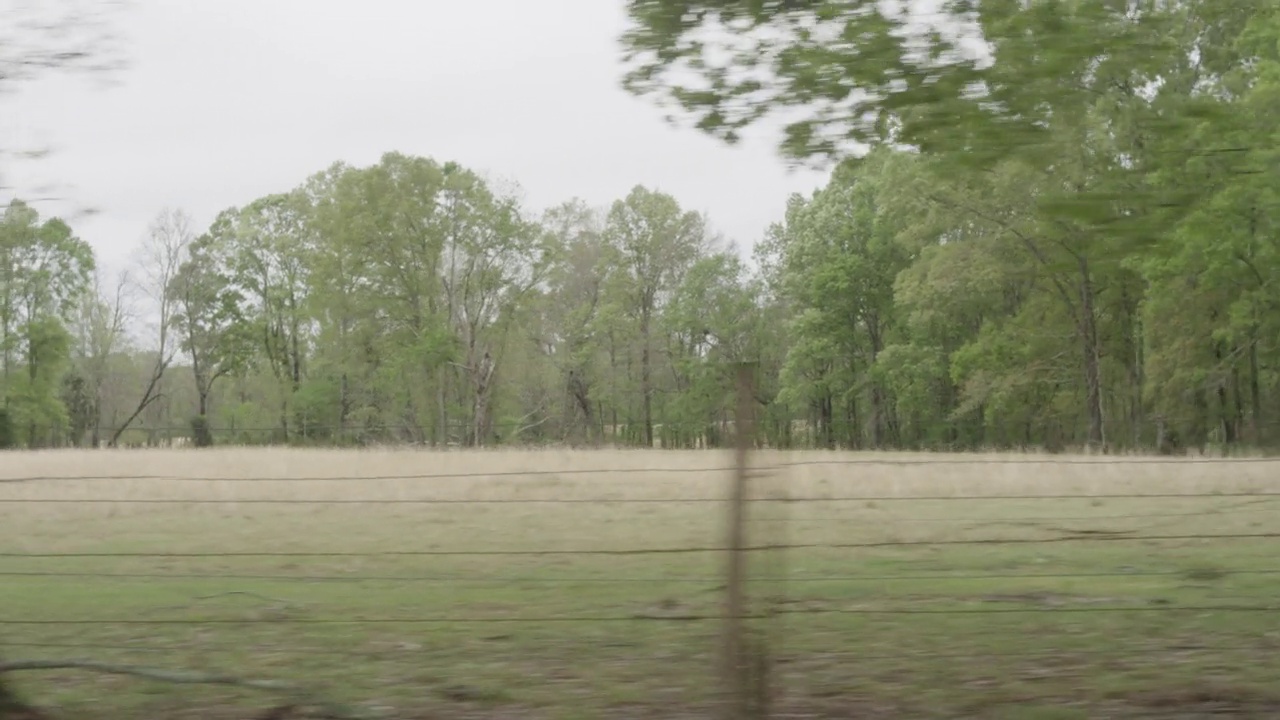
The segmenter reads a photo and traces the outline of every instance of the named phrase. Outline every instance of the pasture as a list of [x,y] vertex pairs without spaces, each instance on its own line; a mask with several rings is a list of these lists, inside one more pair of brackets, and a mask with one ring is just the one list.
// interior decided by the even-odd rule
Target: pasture
[[[385,717],[571,718],[705,718],[716,698],[723,568],[724,497],[731,459],[729,452],[543,451],[452,452],[222,449],[22,453],[0,455],[0,661],[69,659],[304,683],[347,709]],[[765,617],[752,622],[769,644],[778,718],[963,718],[1022,720],[1280,715],[1280,601],[1280,462],[758,452],[749,543],[788,547],[751,552],[749,589]],[[23,697],[60,718],[247,718],[281,701],[270,693],[232,686],[178,684],[74,670],[8,673]]]

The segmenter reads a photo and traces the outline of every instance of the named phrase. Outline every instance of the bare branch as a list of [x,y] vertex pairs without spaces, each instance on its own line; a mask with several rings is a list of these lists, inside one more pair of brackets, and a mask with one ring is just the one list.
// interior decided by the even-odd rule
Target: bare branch
[[117,446],[120,437],[159,395],[162,380],[177,353],[177,348],[170,338],[177,312],[176,301],[171,289],[174,279],[190,253],[190,246],[195,237],[190,217],[181,209],[164,209],[152,223],[140,249],[143,279],[138,288],[154,302],[153,308],[156,312],[156,349],[155,361],[142,395],[129,418],[116,429],[109,443],[113,447]]

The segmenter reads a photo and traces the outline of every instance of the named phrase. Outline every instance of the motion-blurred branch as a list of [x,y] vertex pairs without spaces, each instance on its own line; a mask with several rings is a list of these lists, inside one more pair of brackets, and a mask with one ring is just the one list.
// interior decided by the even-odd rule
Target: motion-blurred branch
[[[119,34],[114,21],[119,12],[131,4],[130,0],[0,0],[0,94],[12,91],[54,72],[84,72],[102,80],[108,80],[127,64]],[[2,182],[6,166],[16,161],[43,159],[53,151],[47,147],[0,147],[0,188],[8,189]],[[92,213],[92,208],[82,208],[79,213]],[[62,198],[41,198],[47,200],[58,200]]]
[[125,63],[112,18],[128,4],[128,0],[61,0],[57,2],[21,0],[0,0],[0,56],[0,91],[10,89],[18,83],[33,81],[43,74],[54,71],[75,71],[103,73],[120,69]]

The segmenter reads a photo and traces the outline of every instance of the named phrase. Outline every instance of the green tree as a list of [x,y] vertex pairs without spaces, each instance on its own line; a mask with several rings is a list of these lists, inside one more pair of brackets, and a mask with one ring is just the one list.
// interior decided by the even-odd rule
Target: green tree
[[11,418],[15,428],[25,429],[26,448],[58,445],[68,429],[69,417],[63,394],[63,377],[69,363],[70,335],[58,318],[45,316],[29,321],[23,328],[27,372],[14,376],[9,392]]
[[15,427],[24,429],[27,443],[47,442],[57,433],[65,429],[66,411],[61,402],[62,374],[70,357],[66,325],[89,285],[95,266],[91,247],[75,235],[67,224],[57,218],[41,222],[37,211],[15,199],[0,218],[0,343],[3,366],[3,400]]
[[1207,39],[1198,62],[1186,70],[1183,83],[1230,107],[1231,112],[1196,118],[1193,130],[1178,137],[1178,151],[1155,180],[1161,188],[1201,187],[1203,201],[1190,205],[1175,231],[1152,252],[1134,260],[1148,285],[1141,320],[1145,333],[1145,400],[1157,415],[1157,432],[1153,442],[1159,446],[1251,443],[1276,444],[1275,414],[1267,412],[1277,384],[1274,361],[1276,354],[1279,261],[1273,241],[1280,198],[1277,194],[1277,101],[1280,97],[1280,12],[1269,3],[1247,3],[1219,7],[1219,14],[1202,17],[1196,27]]
[[746,268],[733,249],[711,253],[695,261],[687,270],[663,310],[660,322],[663,340],[662,355],[666,358],[672,380],[663,407],[664,430],[663,447],[719,446],[732,436],[726,432],[734,407],[733,368],[737,362],[758,362],[758,348],[753,341],[758,330],[757,311]]
[[68,406],[72,411],[73,437],[94,447],[100,444],[107,398],[113,389],[109,385],[120,383],[114,372],[113,361],[119,360],[128,346],[128,309],[126,301],[127,273],[122,274],[110,288],[104,287],[101,272],[94,272],[91,290],[83,295],[69,326],[73,339],[72,347],[74,387],[67,390],[78,400]]
[[548,211],[541,222],[552,252],[546,274],[545,289],[540,298],[540,323],[534,339],[540,355],[549,361],[554,370],[547,382],[564,389],[562,439],[580,442],[601,443],[604,399],[598,395],[604,377],[602,336],[608,331],[600,322],[608,265],[601,214],[579,200],[564,203]]
[[457,439],[465,444],[486,444],[493,433],[493,406],[499,374],[516,310],[541,279],[546,257],[537,225],[526,219],[513,193],[499,190],[473,172],[454,164],[389,153],[374,167],[355,169],[339,166],[312,182],[314,250],[308,254],[312,310],[320,321],[321,343],[336,349],[328,365],[344,368],[344,398],[359,395],[364,425],[398,426],[405,437],[444,444],[453,440],[450,428],[461,428]]
[[445,230],[442,276],[445,306],[460,355],[452,364],[462,373],[469,396],[467,400],[468,424],[464,439],[465,445],[486,445],[494,433],[493,403],[496,384],[518,309],[543,279],[550,259],[544,236],[536,224],[528,220],[513,193],[499,191],[472,172],[447,163],[442,212]]
[[443,167],[432,160],[389,153],[376,165],[362,169],[339,166],[312,180],[316,249],[312,259],[309,290],[320,324],[321,342],[332,351],[322,362],[347,378],[339,424],[363,426],[362,433],[392,433],[421,442],[429,437],[439,444],[447,443],[452,387],[448,365],[457,352],[443,300],[442,262],[447,229],[443,226],[441,208],[445,177]]
[[226,287],[219,305],[225,308],[225,328],[239,343],[235,355],[241,358],[236,364],[246,367],[256,359],[267,367],[274,382],[271,403],[276,410],[281,435],[288,439],[295,415],[301,432],[314,436],[317,429],[307,427],[312,418],[295,413],[291,403],[305,381],[312,332],[308,306],[310,271],[315,235],[311,202],[303,190],[261,198],[240,209],[232,208],[221,213],[210,228],[211,247],[217,248],[218,259],[216,265]]
[[697,213],[683,210],[674,197],[638,185],[623,199],[614,202],[607,216],[604,233],[610,252],[613,269],[609,279],[609,296],[616,310],[634,325],[638,345],[640,412],[644,443],[648,448],[654,446],[654,359],[656,332],[655,322],[689,269],[706,252],[708,236],[705,218]]
[[1182,12],[1181,6],[1151,1],[1136,4],[1103,0],[987,0],[948,0],[926,14],[871,0],[797,0],[780,4],[742,0],[629,0],[630,26],[621,39],[630,67],[623,84],[632,92],[675,105],[694,116],[698,129],[735,142],[743,129],[780,110],[796,117],[787,124],[781,150],[792,160],[848,157],[867,144],[904,143],[926,151],[961,151],[972,161],[989,162],[1015,150],[1034,151],[1052,133],[1059,110],[1052,101],[1066,83],[1085,93],[1096,79],[1115,73],[1145,76],[1179,50],[1168,32]]
[[783,372],[786,397],[813,411],[812,420],[825,443],[879,446],[896,441],[896,422],[884,382],[873,372],[895,329],[894,280],[909,262],[906,250],[896,237],[898,221],[887,197],[894,191],[889,179],[895,163],[911,161],[888,150],[879,150],[862,163],[843,165],[811,200],[792,202],[779,239],[781,290],[789,299],[794,319],[790,334],[791,347]]
[[[196,238],[190,245],[187,256],[169,282],[166,292],[174,304],[174,330],[181,339],[180,343],[190,362],[197,399],[196,417],[208,418],[210,396],[214,385],[220,378],[243,369],[251,358],[252,347],[248,329],[242,313],[242,296],[229,277],[225,255],[228,250],[221,231],[222,218],[209,233]],[[208,445],[211,438],[202,436],[199,444]]]
[[[799,116],[788,127],[782,150],[792,160],[841,158],[860,154],[867,145],[893,144],[918,150],[932,169],[914,191],[954,216],[949,228],[938,228],[934,243],[969,224],[1001,246],[1012,243],[1033,260],[1034,287],[1001,319],[987,318],[955,373],[968,394],[963,406],[990,412],[983,394],[1030,382],[1016,406],[1052,408],[1031,422],[1064,438],[1099,447],[1142,436],[1142,282],[1130,258],[1149,252],[1208,200],[1212,190],[1186,176],[1179,152],[1196,132],[1219,127],[1258,71],[1265,43],[1255,43],[1251,57],[1235,48],[1247,18],[1265,9],[1259,4],[1172,3],[1051,0],[944,3],[936,17],[922,18],[880,3],[808,0],[792,3],[719,2],[712,0],[636,0],[629,5],[633,26],[623,38],[635,67],[626,82],[631,91],[673,101],[695,115],[699,128],[728,140],[775,109]],[[1015,353],[993,366],[1004,340],[1046,322],[1071,328],[1072,342],[1012,343]],[[795,369],[814,380],[833,371],[816,346]],[[951,21],[976,32],[986,47],[964,46],[938,24]],[[1078,357],[1078,381],[1063,376],[1062,351]],[[810,334],[837,345],[836,338],[815,324]],[[1129,434],[1107,433],[1108,423],[1129,424]],[[797,322],[817,324],[820,316],[808,311]],[[828,389],[843,390],[853,378],[844,378]]]

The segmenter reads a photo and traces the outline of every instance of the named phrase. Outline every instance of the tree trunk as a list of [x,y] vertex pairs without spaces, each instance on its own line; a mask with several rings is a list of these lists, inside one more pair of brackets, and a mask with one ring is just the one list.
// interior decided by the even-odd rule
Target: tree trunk
[[1209,422],[1209,403],[1206,397],[1206,390],[1197,387],[1193,394],[1193,412],[1192,436],[1190,440],[1199,448],[1200,454],[1204,454],[1209,438],[1208,428]]
[[350,400],[348,375],[344,372],[341,376],[340,383],[340,393],[337,423],[340,440],[345,437],[347,420],[350,410]]
[[1234,428],[1233,433],[1236,443],[1240,442],[1247,431],[1245,427],[1244,409],[1245,405],[1242,394],[1242,383],[1238,364],[1233,364],[1231,382],[1232,387],[1231,394],[1232,398],[1231,421]]
[[1215,342],[1213,353],[1219,376],[1215,383],[1214,392],[1217,402],[1217,425],[1219,434],[1219,438],[1225,448],[1228,448],[1234,444],[1235,438],[1234,430],[1230,415],[1230,403],[1227,386],[1227,379],[1221,375],[1221,364],[1224,357],[1223,347],[1220,342]]
[[95,405],[94,416],[95,418],[91,430],[91,443],[90,447],[98,449],[101,445],[101,410],[100,405]]
[[834,449],[836,444],[835,439],[835,430],[833,422],[834,418],[834,405],[831,396],[828,394],[820,399],[819,404],[819,425],[823,446],[827,449]]
[[439,372],[439,381],[437,385],[437,427],[433,443],[439,447],[444,447],[448,445],[449,439],[448,387],[447,380],[448,368],[441,368]]
[[[590,398],[590,389],[588,385],[582,378],[581,374],[571,369],[568,378],[569,389],[574,405],[574,409],[572,421],[574,429],[573,434],[577,435],[576,427],[582,427],[581,441],[588,443],[594,442],[594,426],[592,404]],[[581,422],[580,424],[577,415],[581,412]]]
[[1086,408],[1088,423],[1086,445],[1093,450],[1106,450],[1102,392],[1101,364],[1096,315],[1094,305],[1094,288],[1092,287],[1087,259],[1082,255],[1079,259],[1080,279],[1080,316],[1078,324],[1079,337],[1081,346],[1086,395]]
[[487,394],[477,394],[473,407],[473,425],[471,433],[472,447],[482,447],[487,444],[488,434],[488,421],[489,407]]
[[1264,432],[1263,425],[1263,415],[1260,386],[1259,373],[1258,342],[1256,337],[1251,337],[1249,348],[1249,387],[1251,411],[1250,415],[1251,439],[1254,444],[1262,444]]
[[[870,416],[868,420],[870,449],[879,450],[884,441],[885,422],[884,393],[878,382],[872,376],[870,384]],[[869,349],[869,359],[867,370],[869,374],[874,371],[875,364],[882,348],[883,342],[878,313],[871,313],[866,321],[868,329]]]
[[490,406],[491,384],[495,365],[489,352],[486,351],[478,363],[472,366],[471,371],[474,392],[473,403],[472,426],[469,433],[469,444],[475,447],[481,447],[487,444],[490,427]]
[[287,400],[282,400],[280,408],[280,436],[281,442],[288,443],[290,439],[290,427],[288,415],[288,404]]
[[861,420],[856,393],[849,395],[851,396],[846,405],[845,412],[847,428],[846,437],[846,449],[858,450],[864,447],[862,428],[863,424]]
[[300,332],[296,316],[294,316],[291,328],[291,352],[290,365],[292,385],[292,391],[297,392],[301,384],[302,350],[300,346],[299,336]]
[[1142,432],[1145,412],[1142,393],[1145,382],[1143,342],[1143,328],[1140,318],[1135,318],[1133,329],[1133,339],[1134,352],[1130,367],[1131,399],[1130,418],[1133,448],[1142,448]]
[[650,342],[650,321],[649,312],[647,308],[641,314],[641,372],[642,414],[646,447],[651,449],[654,445],[654,432],[652,414],[652,390]]
[[151,375],[147,386],[139,402],[133,411],[124,422],[115,429],[109,442],[109,447],[116,447],[121,436],[142,413],[160,397],[157,390],[168,364],[166,360],[158,364]]
[[1231,419],[1230,404],[1227,388],[1225,382],[1218,382],[1216,392],[1218,402],[1220,437],[1225,448],[1229,448],[1234,445],[1236,440],[1234,430],[1234,425]]

